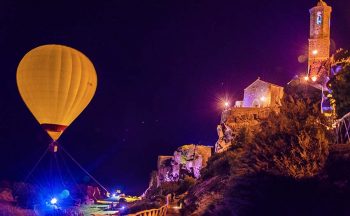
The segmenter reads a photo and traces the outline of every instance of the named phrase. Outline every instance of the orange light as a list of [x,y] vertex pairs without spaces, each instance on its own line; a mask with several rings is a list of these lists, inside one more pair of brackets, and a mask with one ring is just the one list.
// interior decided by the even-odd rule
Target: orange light
[[312,53],[313,55],[317,55],[318,54],[318,50],[313,50]]
[[266,101],[266,98],[267,97],[263,96],[259,99],[262,101]]
[[316,76],[312,76],[311,80],[314,82],[318,79],[317,78]]
[[306,75],[304,78],[305,81],[308,81],[309,79],[308,75],[307,77]]

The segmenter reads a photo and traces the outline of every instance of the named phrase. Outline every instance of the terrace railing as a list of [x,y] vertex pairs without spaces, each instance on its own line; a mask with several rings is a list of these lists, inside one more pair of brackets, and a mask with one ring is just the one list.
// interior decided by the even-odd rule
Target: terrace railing
[[350,144],[350,112],[349,112],[336,122],[336,143],[339,144]]
[[170,196],[172,195],[168,194],[166,197],[166,204],[157,209],[153,209],[145,210],[132,214],[128,214],[127,216],[166,216],[169,204]]
[[128,214],[127,216],[166,216],[167,212],[168,204],[167,204],[157,209],[153,209],[145,210],[132,214]]

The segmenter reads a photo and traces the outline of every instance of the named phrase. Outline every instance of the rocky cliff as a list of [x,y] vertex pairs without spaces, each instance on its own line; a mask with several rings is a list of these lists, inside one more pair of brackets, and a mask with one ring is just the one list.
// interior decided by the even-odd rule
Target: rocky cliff
[[212,151],[212,147],[199,145],[190,144],[188,145],[184,145],[180,147],[174,152],[173,156],[158,156],[158,181],[157,185],[159,186],[162,182],[175,182],[181,179],[186,175],[196,178],[200,178],[200,170],[205,167],[210,156]]

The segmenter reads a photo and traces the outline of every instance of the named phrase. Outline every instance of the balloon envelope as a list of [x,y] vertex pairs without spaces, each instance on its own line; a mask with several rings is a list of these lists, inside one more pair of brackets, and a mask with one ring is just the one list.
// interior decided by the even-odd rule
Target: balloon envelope
[[96,90],[97,84],[97,76],[93,65],[89,59],[82,53],[70,47],[59,45],[44,45],[33,49],[26,54],[20,62],[17,71],[17,83],[20,94],[25,103],[31,112],[38,121],[55,142],[63,132],[73,121],[84,110],[91,100]]

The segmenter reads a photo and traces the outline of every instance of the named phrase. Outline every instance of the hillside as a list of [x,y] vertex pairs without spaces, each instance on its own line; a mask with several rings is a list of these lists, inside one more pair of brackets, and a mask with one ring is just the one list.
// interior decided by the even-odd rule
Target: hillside
[[329,128],[325,127],[327,120],[319,110],[319,90],[297,83],[291,83],[285,89],[285,95],[282,101],[282,106],[279,113],[271,113],[268,118],[260,123],[260,130],[252,134],[249,128],[242,128],[238,138],[234,142],[229,150],[211,157],[206,168],[202,169],[202,176],[190,190],[184,200],[185,206],[183,210],[183,215],[312,215],[350,215],[350,208],[348,204],[350,200],[350,173],[347,168],[350,164],[348,147],[340,149],[333,146],[333,137]]

